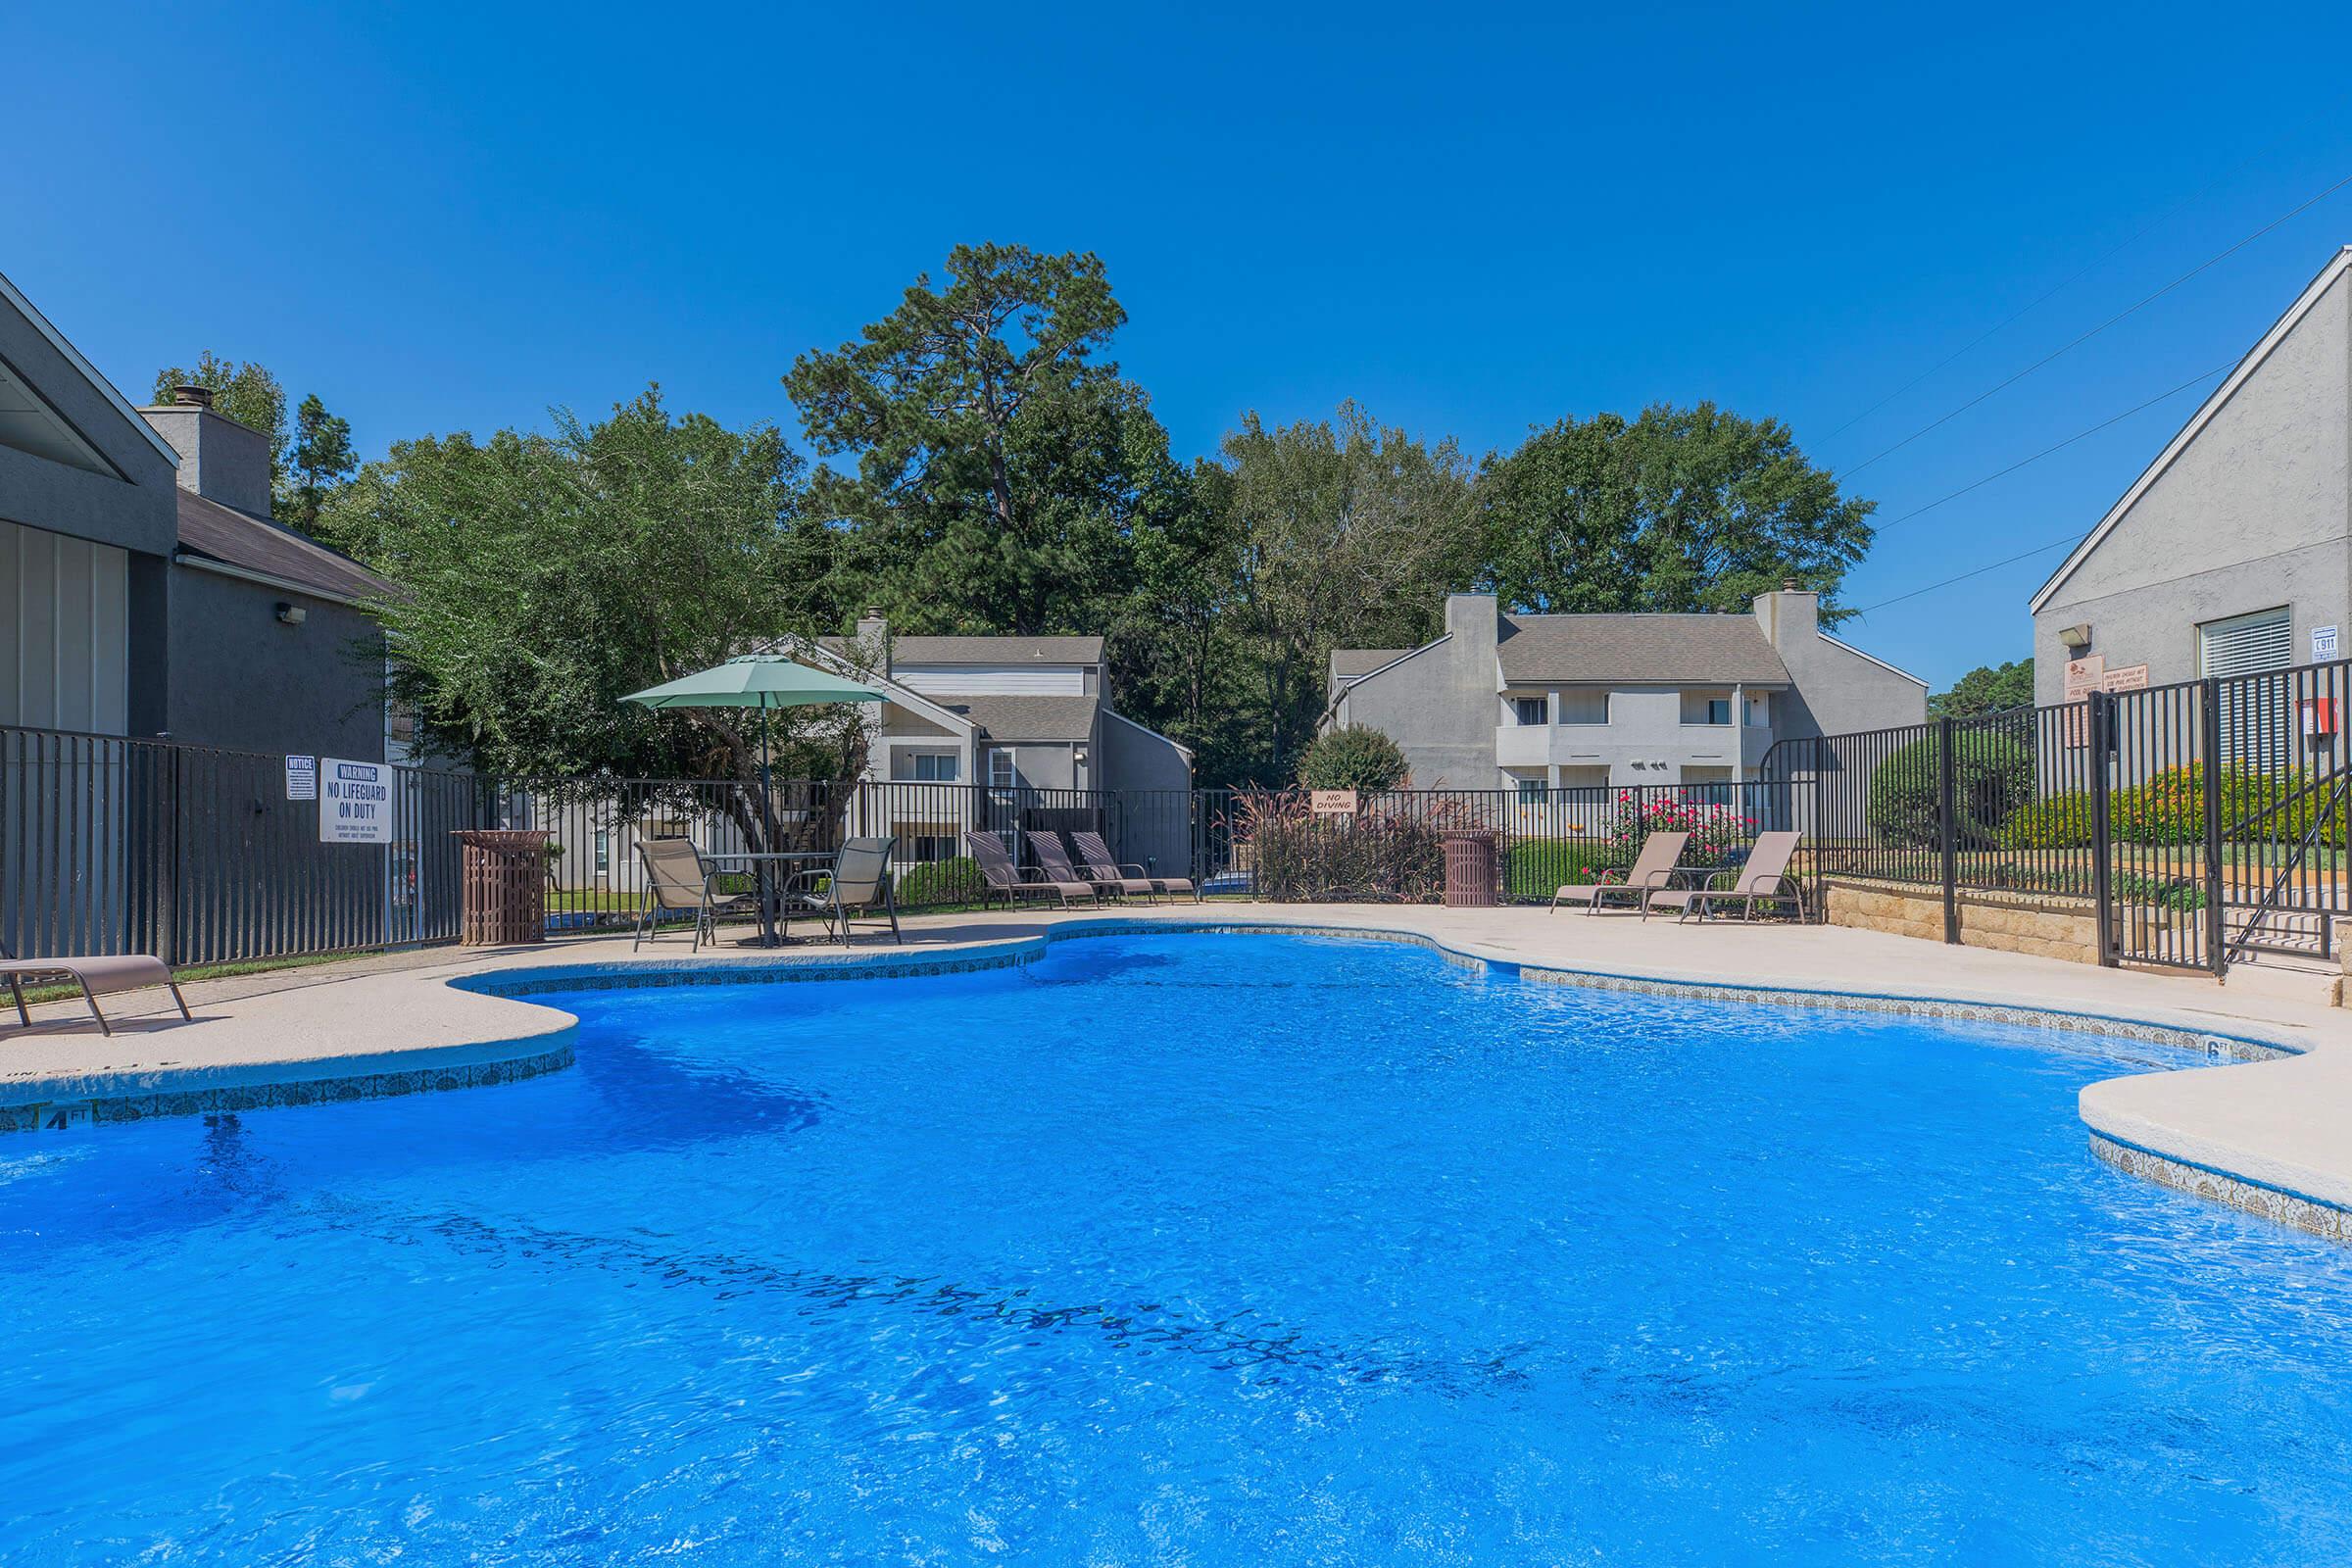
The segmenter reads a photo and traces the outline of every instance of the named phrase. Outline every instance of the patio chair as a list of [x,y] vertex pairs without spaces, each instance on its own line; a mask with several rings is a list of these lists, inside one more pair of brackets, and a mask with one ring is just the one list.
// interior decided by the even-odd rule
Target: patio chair
[[641,942],[657,939],[662,915],[692,911],[694,952],[708,934],[715,941],[715,926],[721,915],[758,914],[760,902],[756,894],[720,895],[715,886],[718,874],[707,863],[690,838],[638,839],[637,847],[645,878],[639,921],[632,939],[633,953]]
[[1073,832],[1070,837],[1082,864],[1093,875],[1117,874],[1127,879],[1140,878],[1148,880],[1155,894],[1192,894],[1199,903],[1201,896],[1191,878],[1159,876],[1141,865],[1117,862],[1101,834],[1092,832]]
[[[1595,913],[1612,902],[1630,910],[1643,908],[1650,889],[1667,887],[1675,876],[1685,872],[1677,865],[1690,834],[1682,831],[1653,831],[1646,836],[1631,867],[1596,867],[1594,883],[1559,886],[1549,907],[1555,910],[1562,903],[1586,905],[1588,913]],[[1612,883],[1597,880],[1597,874],[1622,870],[1625,880]]]
[[1148,877],[1127,877],[1114,866],[1078,865],[1073,859],[1059,833],[1050,830],[1030,831],[1028,835],[1047,879],[1062,881],[1082,881],[1089,884],[1099,897],[1113,895],[1150,897],[1153,890]]
[[1075,897],[1099,903],[1093,883],[1082,880],[1032,879],[1024,877],[1015,867],[1001,838],[994,831],[966,830],[965,842],[984,878],[983,902],[984,907],[1000,893],[1010,906],[1023,898],[1054,896],[1065,908]]
[[97,996],[158,985],[168,987],[185,1022],[194,1021],[171,969],[158,957],[142,955],[54,956],[20,961],[6,947],[0,947],[0,978],[5,978],[23,1027],[32,1026],[22,984],[30,978],[61,977],[77,983],[84,1001],[103,1035],[112,1036],[112,1027],[97,1004]]
[[783,916],[787,923],[794,912],[822,916],[836,939],[848,945],[853,911],[869,914],[878,906],[889,922],[893,941],[904,944],[895,909],[895,895],[890,865],[896,843],[895,837],[845,839],[830,868],[801,872],[783,892]]
[[1678,921],[1693,916],[1703,921],[1717,905],[1740,904],[1743,918],[1754,918],[1757,903],[1788,905],[1800,919],[1803,913],[1801,885],[1787,872],[1801,836],[1797,831],[1771,831],[1760,834],[1730,889],[1668,888],[1652,893],[1643,905],[1644,919],[1652,906],[1676,908]]

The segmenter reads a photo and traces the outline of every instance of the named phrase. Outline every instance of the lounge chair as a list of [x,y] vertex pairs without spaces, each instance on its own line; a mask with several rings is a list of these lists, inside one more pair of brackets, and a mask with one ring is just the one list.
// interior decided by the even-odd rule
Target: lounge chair
[[845,840],[830,868],[801,872],[783,892],[783,913],[787,924],[793,913],[814,914],[824,918],[836,939],[848,945],[853,911],[869,913],[879,906],[889,922],[894,942],[904,943],[897,916],[890,862],[895,847],[896,837],[852,838]]
[[1101,834],[1090,832],[1073,832],[1070,836],[1083,867],[1096,876],[1108,873],[1131,879],[1139,877],[1150,881],[1155,894],[1192,894],[1200,903],[1200,894],[1191,878],[1159,876],[1141,865],[1117,862]]
[[1559,886],[1549,907],[1555,910],[1562,903],[1586,905],[1589,913],[1596,913],[1609,903],[1617,903],[1629,910],[1644,908],[1647,894],[1653,889],[1667,887],[1676,875],[1685,873],[1677,865],[1690,834],[1680,831],[1653,831],[1646,836],[1631,867],[1597,867],[1594,872],[1624,871],[1624,881]]
[[1759,835],[1731,889],[1670,888],[1653,892],[1643,906],[1644,918],[1651,907],[1676,909],[1678,920],[1692,916],[1704,920],[1717,905],[1740,904],[1743,917],[1753,919],[1758,902],[1788,905],[1801,919],[1803,911],[1800,884],[1787,872],[1801,834],[1794,831],[1770,831]]
[[639,920],[632,942],[632,949],[658,935],[662,914],[692,911],[694,918],[693,950],[697,951],[707,934],[715,942],[715,926],[721,915],[758,914],[760,901],[756,894],[722,895],[715,888],[717,873],[705,860],[690,838],[638,839],[637,847],[645,878]]
[[5,948],[0,948],[0,976],[6,980],[22,1025],[30,1028],[31,1021],[23,989],[24,980],[58,976],[77,983],[85,1003],[104,1035],[111,1036],[113,1029],[97,1004],[97,996],[159,985],[168,987],[185,1021],[194,1021],[170,967],[157,957],[144,955],[55,956],[21,961]]
[[1085,880],[1035,880],[1023,877],[1012,862],[1003,841],[992,831],[966,830],[965,843],[984,877],[983,906],[1001,893],[1009,906],[1028,897],[1054,897],[1065,907],[1076,898],[1099,903],[1094,886]]
[[1089,864],[1082,866],[1075,862],[1057,831],[1031,831],[1028,836],[1047,878],[1061,881],[1083,881],[1092,886],[1099,898],[1113,895],[1151,897],[1154,891],[1149,879],[1140,875],[1127,876],[1114,866]]

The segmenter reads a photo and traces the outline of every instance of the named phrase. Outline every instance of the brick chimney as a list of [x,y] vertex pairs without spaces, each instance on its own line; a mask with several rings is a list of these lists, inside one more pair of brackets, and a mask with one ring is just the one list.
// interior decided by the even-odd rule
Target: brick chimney
[[270,514],[272,474],[269,437],[215,411],[211,389],[195,386],[174,387],[172,403],[142,408],[139,413],[180,457],[176,477],[179,487],[239,511],[267,518]]

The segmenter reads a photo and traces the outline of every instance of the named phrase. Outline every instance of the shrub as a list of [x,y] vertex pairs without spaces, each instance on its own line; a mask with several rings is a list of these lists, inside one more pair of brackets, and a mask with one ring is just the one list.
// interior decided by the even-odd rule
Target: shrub
[[[2153,774],[2139,784],[2112,791],[2108,810],[2112,836],[2119,842],[2163,846],[2201,845],[2205,829],[2203,764],[2194,763]],[[2301,793],[2311,781],[2300,773],[2277,775],[2230,766],[2220,776],[2223,836],[2230,842],[2265,843],[2299,840],[2320,819],[2325,792]],[[2088,791],[2070,791],[2024,805],[2002,826],[2000,846],[2012,850],[2082,848],[2091,844],[2091,811]],[[2352,811],[2340,806],[2322,826],[2321,843],[2341,849],[2352,829]],[[2248,820],[2274,805],[2278,808],[2257,822]]]
[[[1955,840],[1961,850],[1998,848],[2002,829],[2018,809],[2033,800],[2034,785],[2034,752],[2007,737],[1986,731],[1961,730],[1954,747]],[[1866,808],[1867,824],[1882,843],[1905,848],[1935,848],[1941,840],[1941,736],[1932,735],[1892,752],[1880,766],[1869,787]]]
[[2077,791],[2054,795],[2020,806],[2000,827],[1999,847],[2014,851],[2082,848],[2091,843],[2091,814],[2088,794]]
[[895,876],[893,894],[896,905],[903,909],[936,906],[978,902],[984,885],[976,861],[966,856],[948,859],[919,863]]
[[1236,798],[1230,827],[1237,854],[1248,849],[1257,897],[1273,902],[1353,901],[1387,903],[1429,903],[1443,897],[1444,852],[1439,824],[1399,812],[1367,809],[1350,816],[1315,816],[1304,797],[1295,792],[1244,794]]
[[1511,900],[1548,902],[1560,886],[1592,883],[1599,866],[1618,863],[1608,844],[1577,839],[1528,839],[1513,844],[1508,851],[1506,884]]
[[1643,841],[1653,831],[1682,831],[1689,834],[1681,863],[1697,866],[1719,864],[1731,857],[1755,825],[1753,819],[1725,805],[1687,801],[1668,796],[1636,797],[1630,790],[1621,792],[1606,827],[1603,864],[1630,865],[1637,857]]
[[1400,788],[1409,770],[1400,747],[1384,732],[1368,726],[1347,725],[1317,735],[1299,755],[1297,777],[1300,786],[1309,789],[1351,789],[1374,792]]

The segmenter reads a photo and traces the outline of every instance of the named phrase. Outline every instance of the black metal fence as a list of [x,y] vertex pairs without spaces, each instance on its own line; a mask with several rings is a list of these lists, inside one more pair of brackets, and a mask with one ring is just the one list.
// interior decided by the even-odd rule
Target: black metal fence
[[1811,873],[1939,889],[1947,940],[1958,940],[1963,893],[2012,892],[2080,900],[2095,916],[2100,960],[2224,972],[2252,953],[2333,956],[2333,921],[2347,912],[2345,853],[2352,838],[2352,786],[2343,732],[2348,665],[2334,662],[2086,695],[2079,701],[1929,724],[1784,742],[1773,747],[1762,769],[1807,836]]
[[2339,662],[2109,693],[1980,717],[1779,742],[1747,782],[1591,788],[1371,792],[1321,811],[1306,791],[1084,791],[918,782],[783,783],[642,779],[514,785],[459,771],[389,766],[389,844],[321,843],[319,808],[288,787],[285,757],[102,736],[0,727],[0,943],[20,956],[148,951],[187,965],[455,940],[459,920],[458,829],[502,826],[547,829],[550,927],[558,932],[624,924],[644,901],[641,841],[683,834],[712,853],[835,849],[846,836],[893,836],[902,908],[976,904],[984,888],[964,835],[993,832],[1028,866],[1038,833],[1099,832],[1121,861],[1191,878],[1207,893],[1276,900],[1430,901],[1441,894],[1444,835],[1467,829],[1495,839],[1499,898],[1532,903],[1631,860],[1649,830],[1690,833],[1686,862],[1732,874],[1762,830],[1794,828],[1804,836],[1793,868],[1815,918],[1835,877],[1938,890],[1947,940],[1959,940],[1961,896],[1984,890],[2078,899],[2097,912],[2101,959],[2223,971],[2253,952],[2331,955],[2352,846],[2352,781],[2342,730],[2352,666]]
[[285,758],[149,740],[0,727],[0,945],[20,956],[151,952],[176,964],[215,963],[454,939],[459,931],[457,829],[496,825],[498,805],[487,781],[475,775],[400,766],[386,768],[389,844],[321,843],[317,805],[290,799]]

